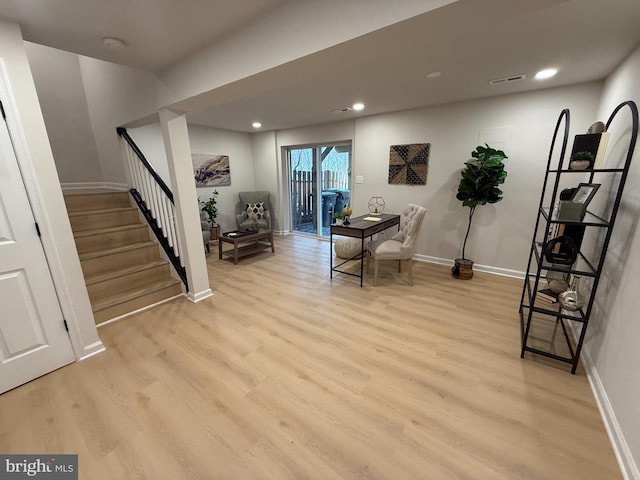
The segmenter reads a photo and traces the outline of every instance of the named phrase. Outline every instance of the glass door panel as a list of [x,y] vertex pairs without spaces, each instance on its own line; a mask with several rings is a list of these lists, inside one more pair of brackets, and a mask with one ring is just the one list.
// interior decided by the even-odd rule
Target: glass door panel
[[351,160],[351,143],[346,144],[322,145],[310,147],[288,149],[292,230],[299,232],[328,237],[330,225],[333,221],[334,212],[341,212],[343,207],[350,204]]

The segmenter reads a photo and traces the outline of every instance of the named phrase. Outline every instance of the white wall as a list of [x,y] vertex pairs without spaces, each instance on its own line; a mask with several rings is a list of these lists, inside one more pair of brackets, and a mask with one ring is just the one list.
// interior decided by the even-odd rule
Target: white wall
[[278,164],[277,132],[273,131],[252,134],[251,138],[252,142],[252,151],[255,185],[255,190],[260,191],[269,191],[273,211],[271,212],[272,228],[277,231],[282,231],[282,221],[280,217],[280,212],[286,209],[282,202],[283,184],[281,170],[277,168]]
[[[640,411],[638,407],[640,395],[640,349],[637,344],[640,339],[640,323],[637,318],[640,307],[640,298],[638,291],[640,284],[640,232],[638,228],[640,217],[640,145],[636,145],[635,153],[608,251],[592,317],[587,333],[586,352],[594,366],[594,381],[602,388],[600,401],[609,416],[614,440],[621,455],[621,463],[629,478],[640,479]],[[606,120],[616,106],[621,102],[631,99],[640,105],[640,91],[637,86],[640,75],[640,47],[606,80],[599,111],[599,117]],[[625,109],[615,117],[609,146],[615,146],[617,136],[622,137],[620,143],[626,146],[628,138],[630,121],[629,110]],[[613,131],[623,132],[613,138]]]
[[119,147],[116,131],[116,127],[157,113],[156,96],[156,76],[150,73],[83,56],[78,56],[85,91],[90,119],[104,182],[127,183],[127,178]]
[[[282,172],[281,147],[353,139],[353,176],[364,176],[364,184],[353,184],[352,203],[355,215],[367,213],[367,201],[372,196],[384,196],[387,212],[399,212],[406,203],[419,203],[428,209],[418,249],[419,255],[451,260],[459,256],[469,210],[455,199],[460,171],[471,152],[480,143],[486,141],[497,147],[497,139],[506,138],[505,149],[510,158],[506,162],[509,174],[503,189],[505,193],[503,202],[481,207],[477,210],[467,247],[467,256],[480,264],[521,273],[525,268],[551,139],[557,118],[563,108],[571,108],[573,133],[582,133],[595,119],[602,86],[600,82],[465,102],[359,118],[354,121],[277,132],[278,170]],[[426,186],[401,186],[388,184],[389,149],[391,145],[431,142],[428,180]],[[262,150],[255,144],[254,157],[255,165],[272,161],[271,144],[265,141]],[[283,198],[283,225],[287,226],[289,211]],[[275,191],[279,186],[274,182],[269,189]]]
[[[192,153],[220,154],[229,156],[231,179],[231,186],[197,188],[196,193],[203,201],[209,198],[213,190],[218,190],[218,214],[217,221],[221,226],[223,231],[233,230],[237,228],[234,214],[238,198],[238,192],[256,190],[254,171],[251,134],[215,129],[193,125],[189,125],[189,137]],[[159,124],[152,124],[142,127],[128,129],[129,134],[140,148],[149,162],[169,186],[173,189],[169,176],[161,129]],[[198,201],[194,198],[194,209]]]
[[79,64],[78,55],[25,41],[25,48],[28,56],[53,153],[60,181],[64,183],[89,182],[99,182],[103,180],[93,133]]
[[21,33],[18,25],[0,19],[0,56],[5,64],[25,139],[14,139],[24,146],[24,152],[29,162],[23,176],[33,179],[34,189],[29,192],[35,216],[43,233],[43,242],[65,318],[69,324],[72,343],[77,356],[80,357],[94,353],[102,348],[97,333],[85,285],[56,170],[54,161]]

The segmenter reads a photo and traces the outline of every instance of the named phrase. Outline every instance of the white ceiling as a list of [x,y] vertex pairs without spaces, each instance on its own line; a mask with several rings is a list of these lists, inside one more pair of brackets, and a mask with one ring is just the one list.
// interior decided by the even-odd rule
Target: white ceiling
[[[460,0],[449,5],[223,87],[202,97],[203,111],[188,114],[189,122],[225,129],[251,131],[251,121],[260,120],[264,129],[278,129],[343,120],[359,116],[603,79],[640,43],[640,0]],[[0,0],[0,16],[19,22],[26,40],[97,58],[158,72],[282,5],[286,0],[163,0]],[[126,39],[129,47],[122,51],[109,51],[101,45],[102,36],[114,36]],[[549,66],[559,68],[559,75],[543,83],[532,78],[536,71]],[[525,80],[506,85],[489,86],[489,79],[525,73]],[[330,113],[360,100],[368,107],[362,112]],[[442,71],[441,77],[429,79],[426,75],[433,71]]]

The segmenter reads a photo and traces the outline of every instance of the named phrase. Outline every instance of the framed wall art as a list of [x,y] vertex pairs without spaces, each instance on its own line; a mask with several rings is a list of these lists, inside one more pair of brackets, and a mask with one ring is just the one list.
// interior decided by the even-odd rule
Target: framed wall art
[[229,186],[231,183],[230,174],[229,157],[226,155],[200,154],[192,154],[192,162],[194,173],[194,177],[197,188],[208,187]]
[[419,144],[391,145],[390,149],[389,172],[388,183],[394,185],[426,185],[428,170],[428,163],[430,151],[430,143],[421,143]]

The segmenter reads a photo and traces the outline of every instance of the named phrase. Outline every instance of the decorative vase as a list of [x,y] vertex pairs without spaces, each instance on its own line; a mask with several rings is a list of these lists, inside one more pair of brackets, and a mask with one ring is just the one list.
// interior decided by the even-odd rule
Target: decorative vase
[[340,218],[339,218],[335,219],[335,221],[336,225],[341,226],[344,224],[344,219]]
[[573,275],[570,287],[564,292],[559,295],[558,300],[561,304],[562,308],[568,311],[575,311],[582,307],[584,302],[582,297],[580,293],[580,282],[581,276],[577,275]]
[[564,292],[568,289],[569,285],[567,281],[568,277],[568,274],[558,271],[548,270],[546,275],[546,279],[548,286],[554,293],[559,294]]
[[589,160],[574,160],[569,163],[569,169],[572,170],[584,170],[588,168],[590,168],[589,167],[591,163]]

